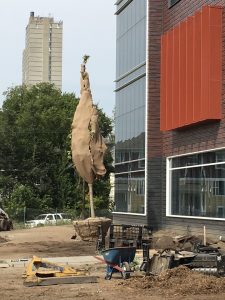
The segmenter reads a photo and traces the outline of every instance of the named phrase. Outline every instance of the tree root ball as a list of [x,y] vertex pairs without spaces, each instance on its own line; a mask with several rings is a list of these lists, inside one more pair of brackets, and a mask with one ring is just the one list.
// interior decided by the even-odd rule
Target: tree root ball
[[103,237],[106,236],[108,229],[110,226],[112,222],[112,220],[104,217],[96,217],[94,218],[88,218],[84,220],[74,221],[73,224],[75,229],[75,233],[76,239],[80,239],[79,238],[84,241],[92,241],[97,239],[98,235],[98,226],[101,225]]

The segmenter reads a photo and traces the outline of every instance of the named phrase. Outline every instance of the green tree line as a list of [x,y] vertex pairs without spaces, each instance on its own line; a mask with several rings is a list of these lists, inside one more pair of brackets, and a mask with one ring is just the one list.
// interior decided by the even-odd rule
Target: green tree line
[[[23,85],[8,89],[5,93],[5,98],[0,115],[0,185],[1,205],[15,212],[23,207],[27,207],[46,210],[49,208],[67,209],[66,208],[74,209],[79,213],[81,209],[83,196],[83,183],[81,179],[74,169],[71,159],[70,147],[71,125],[74,113],[79,100],[73,93],[63,93],[51,84],[45,83],[41,83],[30,87]],[[95,207],[101,209],[106,209],[109,205],[109,194],[110,190],[109,173],[113,171],[111,154],[109,150],[106,154],[104,163],[106,164],[107,173],[104,178],[96,180],[94,184],[94,197]],[[103,137],[108,137],[112,131],[112,120],[98,107],[99,115],[99,122]],[[87,186],[85,189],[85,197],[88,198],[87,191]]]

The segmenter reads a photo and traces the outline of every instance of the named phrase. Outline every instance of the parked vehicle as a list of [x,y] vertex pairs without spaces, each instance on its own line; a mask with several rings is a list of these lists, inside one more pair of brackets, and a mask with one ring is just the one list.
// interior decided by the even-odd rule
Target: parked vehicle
[[32,227],[48,225],[54,225],[62,223],[67,223],[71,222],[71,218],[70,218],[64,213],[57,213],[53,214],[49,213],[50,214],[42,214],[38,216],[33,220],[27,221],[25,224],[26,227]]
[[8,231],[12,229],[13,229],[13,225],[12,221],[9,217],[7,213],[2,209],[0,207],[0,231]]

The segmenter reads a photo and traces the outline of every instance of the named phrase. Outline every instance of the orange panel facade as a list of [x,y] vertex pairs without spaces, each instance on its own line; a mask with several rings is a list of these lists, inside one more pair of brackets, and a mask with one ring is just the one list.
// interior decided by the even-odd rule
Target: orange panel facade
[[165,33],[161,38],[161,84],[160,107],[160,126],[161,130],[170,130],[175,129],[205,121],[216,120],[221,120],[221,102],[222,80],[222,9],[219,7],[204,6],[201,11],[196,12],[193,16],[189,17],[171,30]]

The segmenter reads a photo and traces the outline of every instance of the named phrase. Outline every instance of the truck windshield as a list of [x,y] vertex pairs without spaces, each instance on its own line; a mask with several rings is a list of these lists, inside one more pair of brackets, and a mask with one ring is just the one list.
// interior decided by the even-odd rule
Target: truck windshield
[[46,218],[46,215],[39,215],[36,219],[38,220],[42,220]]

